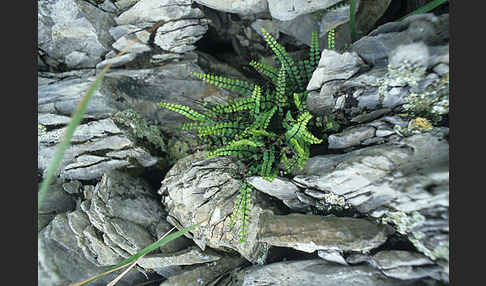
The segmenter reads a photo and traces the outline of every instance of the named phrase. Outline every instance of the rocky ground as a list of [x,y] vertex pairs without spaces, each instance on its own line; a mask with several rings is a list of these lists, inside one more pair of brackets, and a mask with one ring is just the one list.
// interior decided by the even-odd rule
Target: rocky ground
[[[100,70],[108,64],[112,66],[88,106],[85,117],[76,131],[38,215],[38,285],[68,285],[100,273],[157,240],[174,227],[181,229],[202,220],[207,220],[192,232],[145,256],[117,285],[181,285],[449,285],[449,42],[448,11],[412,16],[398,23],[394,1],[358,1],[357,24],[362,37],[352,44],[349,35],[349,5],[341,1],[310,1],[274,0],[129,0],[107,1],[69,0],[38,0],[38,166],[40,182],[73,111]],[[247,69],[242,68],[250,59],[272,55],[260,35],[263,26],[294,55],[309,46],[311,31],[319,31],[321,59],[308,85],[307,107],[315,117],[327,115],[335,125],[334,132],[313,151],[304,169],[269,182],[257,176],[247,179],[254,188],[247,241],[240,244],[237,229],[228,227],[233,204],[242,183],[240,176],[242,166],[229,158],[206,158],[196,135],[179,129],[183,117],[159,107],[161,101],[183,104],[200,111],[204,102],[221,103],[232,97],[230,93],[210,86],[192,76],[192,72],[211,72],[241,79],[252,78]],[[324,49],[330,28],[336,29],[336,51]],[[87,285],[105,285],[119,274],[114,272]],[[122,57],[114,57],[121,51],[127,51]]]

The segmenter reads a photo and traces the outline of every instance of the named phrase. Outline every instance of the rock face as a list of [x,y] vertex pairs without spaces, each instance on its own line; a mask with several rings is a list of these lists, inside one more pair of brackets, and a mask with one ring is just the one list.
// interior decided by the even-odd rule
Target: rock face
[[[102,181],[91,191],[86,190],[79,208],[65,213],[57,214],[53,220],[39,232],[38,238],[39,276],[39,285],[64,285],[74,282],[78,282],[107,270],[111,266],[116,264],[155,241],[157,235],[155,226],[164,220],[165,215],[149,184],[142,179],[115,171],[103,176]],[[131,271],[123,280],[121,285],[132,285],[146,280],[143,274],[137,271]],[[116,277],[116,273],[95,281],[93,285],[104,285]]]
[[268,7],[267,0],[233,0],[229,1],[223,0],[195,0],[195,2],[208,7],[216,10],[221,11],[243,15],[251,15],[266,12],[268,11]]
[[311,253],[317,250],[334,250],[343,251],[366,252],[384,243],[388,236],[392,231],[383,226],[362,219],[318,216],[297,214],[293,214],[282,216],[264,214],[260,216],[260,225],[258,239],[271,245],[282,247],[290,247],[302,251]]
[[206,220],[201,226],[194,230],[192,239],[203,250],[207,247],[223,250],[232,249],[237,251],[244,257],[250,261],[263,263],[267,255],[268,247],[265,243],[259,242],[256,238],[259,218],[262,213],[273,211],[271,205],[262,199],[256,199],[251,209],[250,215],[251,219],[248,228],[249,235],[247,241],[240,245],[238,224],[230,230],[229,224],[234,202],[241,186],[241,181],[236,177],[240,171],[240,167],[228,158],[222,158],[204,159],[202,153],[196,153],[178,161],[167,174],[158,193],[165,196],[163,203],[167,208],[173,224],[178,224],[184,227]]
[[[61,178],[71,179],[88,180],[99,178],[107,171],[122,168],[146,167],[151,166],[157,163],[158,159],[154,157],[143,148],[136,146],[133,140],[129,138],[126,131],[124,131],[117,126],[112,119],[108,118],[81,124],[76,130],[71,140],[72,146],[66,150],[64,157],[58,170],[58,173]],[[38,168],[43,171],[47,169],[55,152],[57,145],[63,137],[65,128],[58,128],[38,134]],[[54,115],[49,113],[44,113],[39,120],[40,124],[44,123],[48,127],[56,127],[63,126],[68,118]],[[48,117],[52,118],[49,122],[44,119]]]
[[51,59],[51,63],[58,64],[63,63],[69,68],[93,68],[109,50],[108,49],[113,41],[113,39],[107,30],[115,24],[110,14],[103,11],[85,1],[79,0],[58,0],[54,1],[42,0],[38,0],[38,41],[39,49],[43,51]]
[[[253,266],[248,268],[233,275],[229,281],[224,281],[216,285],[246,285],[250,286],[265,285],[280,285],[284,286],[299,285],[319,286],[336,285],[378,285],[386,286],[399,285],[418,285],[416,280],[403,281],[386,277],[378,271],[368,266],[355,266],[351,267],[325,262],[319,259],[309,260],[280,262],[262,266]],[[230,284],[223,284],[225,282]]]

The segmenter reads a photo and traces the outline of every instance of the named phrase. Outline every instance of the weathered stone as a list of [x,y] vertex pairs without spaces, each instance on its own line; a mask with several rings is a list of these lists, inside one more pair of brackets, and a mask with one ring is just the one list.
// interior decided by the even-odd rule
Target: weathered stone
[[260,192],[254,192],[255,198],[249,214],[248,235],[245,243],[240,243],[239,230],[239,221],[231,230],[228,226],[234,203],[241,187],[241,182],[236,176],[241,172],[240,167],[226,157],[204,159],[202,153],[196,153],[178,161],[167,174],[158,193],[164,196],[163,202],[167,207],[170,216],[179,223],[182,228],[203,221],[201,225],[192,231],[192,239],[203,251],[207,246],[225,251],[232,249],[237,251],[249,261],[263,263],[267,254],[268,246],[256,239],[259,225],[259,217],[264,213],[272,212],[278,209],[268,202]]
[[319,257],[327,261],[337,263],[343,265],[347,265],[347,263],[346,261],[339,251],[333,250],[318,250],[317,252]]
[[400,285],[416,285],[417,281],[404,281],[388,278],[378,271],[367,265],[353,266],[345,266],[333,263],[328,263],[320,259],[308,260],[290,261],[274,263],[267,265],[249,267],[232,275],[231,283],[226,285],[246,285],[250,286],[265,285],[276,285],[289,286],[293,285],[322,286],[340,285],[344,286],[359,285],[393,286]]
[[236,268],[245,264],[246,263],[245,259],[244,259],[239,256],[222,256],[219,260],[208,263],[203,265],[199,265],[191,266],[181,273],[170,277],[167,280],[160,284],[160,286],[181,286],[192,285],[196,286],[201,285],[209,285],[212,281],[217,280],[218,277]]
[[288,179],[279,177],[274,178],[272,182],[270,182],[258,176],[254,176],[247,179],[248,183],[249,183],[259,191],[263,192],[269,195],[277,198],[281,200],[291,200],[297,198],[295,193],[299,190],[298,187],[291,183]]
[[422,14],[409,17],[399,22],[390,22],[379,27],[368,35],[355,42],[351,48],[354,51],[368,63],[376,65],[386,65],[391,52],[401,45],[416,43],[423,41],[428,46],[437,46],[446,44],[449,38],[448,25],[448,14],[442,15],[437,17],[432,14]]
[[388,233],[390,235],[390,229],[363,219],[359,219],[342,217],[328,217],[311,215],[291,214],[283,216],[264,214],[260,215],[260,226],[258,239],[271,245],[283,247],[291,247],[301,251],[309,252],[313,252],[317,250],[328,250],[351,251],[367,252],[372,249],[377,247],[386,241]]
[[118,25],[124,25],[129,24],[134,25],[148,23],[152,23],[154,24],[160,21],[166,21],[175,20],[183,18],[202,18],[202,13],[199,9],[191,7],[191,1],[189,0],[145,0],[140,0],[128,10],[124,12],[115,19]]
[[[82,281],[93,276],[108,270],[108,266],[102,267],[97,265],[85,257],[82,246],[84,241],[79,239],[77,235],[72,229],[78,231],[84,227],[83,223],[79,219],[75,219],[76,216],[69,214],[58,214],[53,221],[40,232],[38,236],[38,285],[54,285],[59,286]],[[146,280],[142,273],[135,271],[131,271],[118,283],[121,285],[131,285],[142,282]],[[115,278],[119,274],[115,273],[111,273],[92,282],[92,285],[105,285]],[[81,223],[74,225],[75,220],[80,221]]]
[[338,134],[333,134],[329,136],[328,141],[329,145],[328,149],[341,149],[360,145],[361,141],[375,136],[376,129],[370,126],[362,127],[354,127],[346,130]]
[[208,7],[216,10],[221,11],[243,15],[251,15],[266,12],[268,11],[268,7],[267,0],[233,0],[229,1],[225,0],[195,0],[195,2]]
[[342,1],[340,0],[323,0],[319,1],[313,0],[303,1],[297,2],[293,0],[268,0],[268,7],[271,14],[273,18],[283,21],[291,20],[295,18],[300,15],[305,14],[311,13],[320,10],[325,9]]
[[55,183],[49,186],[49,190],[44,199],[41,206],[39,207],[38,212],[40,214],[57,214],[66,212],[74,210],[76,203],[73,197],[66,193],[63,189],[61,183]]
[[[152,156],[145,150],[135,146],[134,142],[129,139],[125,133],[115,125],[112,119],[101,119],[103,120],[93,121],[79,125],[74,133],[71,141],[76,144],[71,145],[66,151],[57,172],[63,178],[85,180],[89,180],[101,177],[105,171],[131,166],[134,167],[146,167],[151,166],[157,163],[158,159]],[[38,165],[39,169],[45,171],[57,147],[56,145],[64,136],[65,128],[60,129],[55,129],[38,136]]]
[[[359,212],[377,218],[381,218],[382,222],[393,225],[396,230],[407,237],[417,250],[437,263],[443,260],[448,261],[449,257],[448,230],[448,213],[449,199],[448,180],[449,176],[448,167],[448,144],[443,137],[447,132],[439,127],[430,132],[414,135],[390,143],[365,148],[348,153],[344,156],[328,155],[310,159],[311,166],[305,168],[303,172],[308,171],[308,175],[299,175],[293,178],[300,186],[319,190],[325,193],[330,193],[340,196],[344,196],[346,203]],[[448,275],[448,267],[444,266],[440,275]],[[318,162],[326,166],[333,166],[329,168],[321,168],[317,167]]]
[[340,54],[332,50],[323,50],[320,59],[318,66],[308,84],[307,89],[309,91],[320,89],[323,84],[330,81],[339,80],[344,80],[348,79],[356,73],[357,73],[363,63],[356,53],[349,53],[347,52]]
[[210,250],[209,249],[203,252],[199,248],[195,247],[190,247],[175,253],[165,254],[166,253],[154,254],[149,254],[138,260],[137,264],[144,268],[148,268],[156,270],[161,269],[172,266],[192,265],[212,262],[221,259],[221,256]]
[[434,263],[431,260],[422,254],[418,253],[408,252],[410,251],[392,250],[382,251],[374,255],[372,259],[380,269],[389,269],[404,266],[416,266],[432,264]]
[[166,23],[157,29],[154,39],[154,43],[167,52],[176,53],[185,53],[193,50],[196,48],[194,44],[205,34],[208,28],[208,23],[207,19],[192,19],[184,20]]
[[83,1],[77,0],[65,0],[47,1],[39,0],[38,23],[38,41],[39,47],[51,57],[62,63],[64,63],[70,68],[92,68],[100,61],[102,56],[108,52],[107,49],[113,40],[107,31],[114,23],[111,15]]

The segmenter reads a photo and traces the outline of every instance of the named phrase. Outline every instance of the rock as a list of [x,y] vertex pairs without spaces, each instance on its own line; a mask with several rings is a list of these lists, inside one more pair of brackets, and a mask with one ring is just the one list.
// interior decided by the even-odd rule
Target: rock
[[357,52],[359,56],[368,63],[375,65],[386,65],[391,52],[401,45],[422,42],[428,46],[437,46],[446,45],[449,39],[448,14],[437,16],[430,14],[421,14],[409,17],[399,22],[390,22],[379,27],[364,37],[354,43],[351,47],[353,51]]
[[228,227],[234,203],[241,187],[241,183],[237,175],[241,172],[240,167],[227,157],[204,159],[202,153],[196,153],[178,161],[167,174],[158,193],[164,196],[163,203],[167,208],[170,217],[179,224],[178,228],[185,227],[206,220],[192,232],[192,240],[203,250],[209,247],[225,251],[231,249],[237,251],[249,261],[263,263],[266,257],[268,249],[267,244],[259,241],[256,237],[259,226],[259,217],[265,213],[279,210],[266,199],[262,193],[255,191],[251,209],[248,230],[248,236],[245,243],[240,243],[239,230],[239,222],[232,229]]
[[[311,15],[307,14],[305,15],[301,15],[292,20],[286,21],[273,20],[275,26],[279,31],[288,35],[294,38],[301,44],[309,46],[311,42],[312,32],[319,31],[319,24],[313,19]],[[323,47],[327,46],[327,38],[320,36],[319,39],[319,47]]]
[[386,241],[387,235],[391,233],[389,229],[380,225],[361,219],[342,217],[321,216],[294,214],[296,213],[283,216],[264,214],[260,216],[260,227],[258,236],[258,240],[274,246],[285,247],[290,247],[302,251],[310,253],[319,250],[331,250],[346,251],[367,252],[372,249],[377,247]]
[[209,249],[203,252],[197,247],[190,247],[176,253],[172,253],[168,254],[164,253],[153,254],[149,254],[141,258],[137,263],[140,266],[146,269],[152,269],[158,272],[162,275],[166,274],[165,269],[176,266],[191,265],[207,263],[220,260],[221,256],[209,250]]
[[76,203],[74,198],[63,190],[61,183],[55,183],[51,185],[50,184],[48,192],[46,196],[38,210],[38,214],[57,214],[67,212],[74,210]]
[[[95,81],[96,77],[91,75],[92,71],[85,71],[73,76],[72,73],[64,73],[57,75],[60,80],[54,80],[49,84],[39,84],[38,89],[38,112],[58,115],[69,116],[73,114],[82,98],[86,93],[91,84]],[[89,117],[104,118],[116,110],[101,93],[97,89],[94,93],[85,111],[85,117]]]
[[[343,76],[335,76],[332,82],[326,79],[329,75],[329,68],[334,70],[333,64],[327,69],[316,69],[307,88],[310,92],[306,100],[312,114],[319,116],[331,113],[338,113],[343,115],[345,119],[342,125],[349,125],[355,118],[364,114],[372,114],[376,111],[389,109],[391,113],[399,113],[403,110],[412,116],[420,116],[437,123],[448,113],[449,99],[449,78],[443,67],[448,64],[448,36],[442,35],[444,30],[448,30],[448,24],[444,22],[448,15],[438,17],[428,14],[417,17],[417,24],[399,22],[395,23],[389,23],[380,27],[354,44],[351,50],[355,52],[354,57],[361,58],[370,65],[370,69],[359,69],[354,65],[349,66],[341,65],[339,72]],[[336,54],[324,55],[324,51],[320,61],[332,62],[344,56]],[[437,32],[434,40],[426,39],[415,29],[425,29],[426,33]],[[437,68],[438,74],[433,72],[434,68],[442,64],[442,68]],[[332,58],[325,60],[324,58],[329,56]],[[340,77],[347,78],[340,81]]]
[[82,183],[78,181],[74,180],[73,181],[67,182],[63,184],[62,185],[64,191],[70,194],[77,194],[82,193]]
[[328,139],[329,149],[341,149],[350,147],[355,146],[359,146],[361,142],[367,139],[375,136],[376,130],[374,127],[369,126],[365,127],[356,127],[350,128],[340,133],[330,135]]
[[299,190],[297,186],[285,178],[277,177],[271,182],[268,181],[259,176],[255,176],[247,179],[248,183],[249,183],[256,189],[269,195],[277,198],[283,201],[287,206],[291,207],[292,203],[291,202],[297,198],[296,192]]
[[348,265],[346,261],[339,251],[333,250],[318,250],[317,252],[319,257],[327,261],[337,263],[343,265]]
[[[159,248],[161,253],[166,254],[177,252],[186,249],[194,244],[192,241],[184,236],[183,236],[176,239],[168,242]],[[157,235],[157,239],[159,239],[163,236],[167,234],[173,227],[169,222],[162,220],[155,226],[155,231]]]
[[373,260],[376,264],[379,269],[388,269],[400,267],[405,266],[414,266],[429,265],[434,263],[431,260],[422,254],[399,250],[388,250],[386,251],[381,251],[373,256]]
[[319,286],[336,285],[348,286],[355,285],[374,285],[378,286],[407,285],[417,285],[417,280],[401,281],[396,279],[388,278],[378,271],[367,265],[359,266],[345,266],[333,263],[328,263],[320,259],[292,261],[279,262],[261,266],[259,265],[250,267],[232,274],[231,283],[225,285],[246,285],[250,286],[265,285],[280,285],[284,286],[297,285]]
[[[116,126],[112,119],[108,118],[79,125],[73,135],[71,142],[74,143],[67,149],[59,167],[57,173],[62,178],[84,180],[89,180],[101,177],[106,171],[126,167],[130,168],[137,167],[146,167],[151,166],[157,163],[158,159],[152,156],[142,148],[135,146],[134,142],[127,137],[126,132]],[[44,134],[39,134],[38,141],[38,168],[44,171],[46,170],[57,147],[57,143],[63,138],[65,128],[55,129]]]
[[191,7],[191,0],[178,0],[174,1],[170,0],[141,0],[117,17],[115,20],[118,25],[124,25],[129,24],[134,25],[148,23],[155,23],[163,21],[163,22],[185,18],[202,18],[202,13],[199,9]]
[[187,20],[182,20],[174,22],[169,22],[159,27],[155,34],[154,43],[160,47],[163,51],[171,53],[176,53],[180,54],[192,51],[196,49],[195,44],[206,32],[208,28],[208,19],[189,19]]
[[[309,174],[296,176],[292,179],[300,186],[343,197],[346,204],[360,213],[381,219],[383,223],[392,224],[397,231],[407,237],[410,242],[423,254],[437,263],[449,260],[448,231],[449,182],[448,159],[448,144],[443,137],[448,131],[436,127],[433,131],[414,135],[389,143],[365,148],[342,155],[327,155],[309,159],[311,165],[303,169]],[[319,168],[316,162],[322,162],[323,166],[333,166],[329,168]],[[443,275],[448,275],[448,266],[442,268]]]
[[184,286],[189,285],[191,286],[208,285],[213,282],[218,280],[220,276],[225,274],[230,271],[243,265],[247,262],[239,256],[228,256],[226,255],[219,259],[219,260],[208,263],[202,265],[198,265],[190,266],[181,273],[177,275],[172,276],[168,279],[160,284],[160,286]]
[[221,11],[243,15],[250,15],[262,13],[268,11],[268,5],[266,0],[234,0],[230,1],[222,0],[195,0],[196,3],[203,5],[216,10]]
[[185,61],[178,63],[171,63],[161,67],[146,69],[114,70],[106,75],[100,88],[100,92],[106,96],[104,97],[115,105],[118,110],[132,109],[139,113],[145,118],[159,124],[162,130],[170,134],[188,134],[181,131],[177,131],[182,122],[189,122],[184,116],[161,107],[159,104],[162,101],[189,106],[190,107],[202,111],[201,102],[207,102],[220,103],[225,101],[228,97],[230,93],[214,88],[192,76],[192,72],[203,72],[196,64]]
[[[59,286],[81,281],[108,270],[110,267],[106,266],[102,266],[85,257],[84,249],[88,250],[84,245],[88,242],[83,238],[78,236],[85,226],[89,229],[88,221],[80,210],[67,214],[63,213],[57,215],[51,223],[39,232],[38,237],[38,285],[45,286],[57,285]],[[143,282],[146,280],[142,273],[135,271],[131,271],[118,283],[121,285],[132,285]],[[111,273],[96,280],[90,283],[93,285],[105,285],[115,278],[119,274],[115,273]],[[100,247],[99,249],[100,258],[104,257]],[[92,243],[90,247],[95,247]]]
[[363,64],[360,58],[354,53],[346,53],[340,54],[332,50],[323,50],[320,59],[318,66],[314,72],[312,77],[308,84],[307,89],[309,91],[320,89],[323,84],[330,81],[340,80],[344,80],[348,79],[359,71],[361,65]]
[[[40,0],[38,14],[38,40],[39,48],[46,52],[49,57],[54,59],[60,63],[65,63],[68,68],[93,68],[102,58],[107,52],[113,40],[107,31],[114,23],[111,15],[81,0],[62,0],[50,1]],[[59,65],[53,68],[59,68]]]
[[283,21],[291,20],[295,18],[300,15],[311,13],[316,11],[325,9],[334,5],[342,0],[332,0],[318,1],[312,0],[306,1],[296,2],[292,0],[268,0],[268,7],[271,14],[273,18]]

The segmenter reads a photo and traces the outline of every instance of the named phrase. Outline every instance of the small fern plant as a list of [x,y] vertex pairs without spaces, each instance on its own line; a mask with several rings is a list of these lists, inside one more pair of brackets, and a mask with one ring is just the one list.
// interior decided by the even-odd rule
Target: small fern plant
[[275,55],[280,66],[276,67],[260,61],[252,61],[248,64],[261,74],[267,84],[262,85],[244,80],[232,79],[212,74],[194,73],[196,77],[212,85],[240,95],[234,99],[220,105],[205,105],[205,112],[201,113],[186,106],[161,101],[160,106],[180,114],[193,121],[183,125],[183,130],[196,130],[199,136],[209,147],[205,157],[230,156],[241,160],[246,167],[240,192],[235,203],[230,222],[230,229],[239,222],[239,233],[240,243],[246,240],[251,204],[252,187],[244,178],[259,175],[270,182],[278,175],[288,174],[297,168],[303,168],[309,156],[310,145],[323,142],[308,130],[308,124],[313,116],[307,111],[305,103],[307,94],[306,87],[320,59],[320,54],[317,32],[312,33],[309,58],[296,62],[290,57],[284,47],[277,42],[272,35],[262,28],[263,37]]

